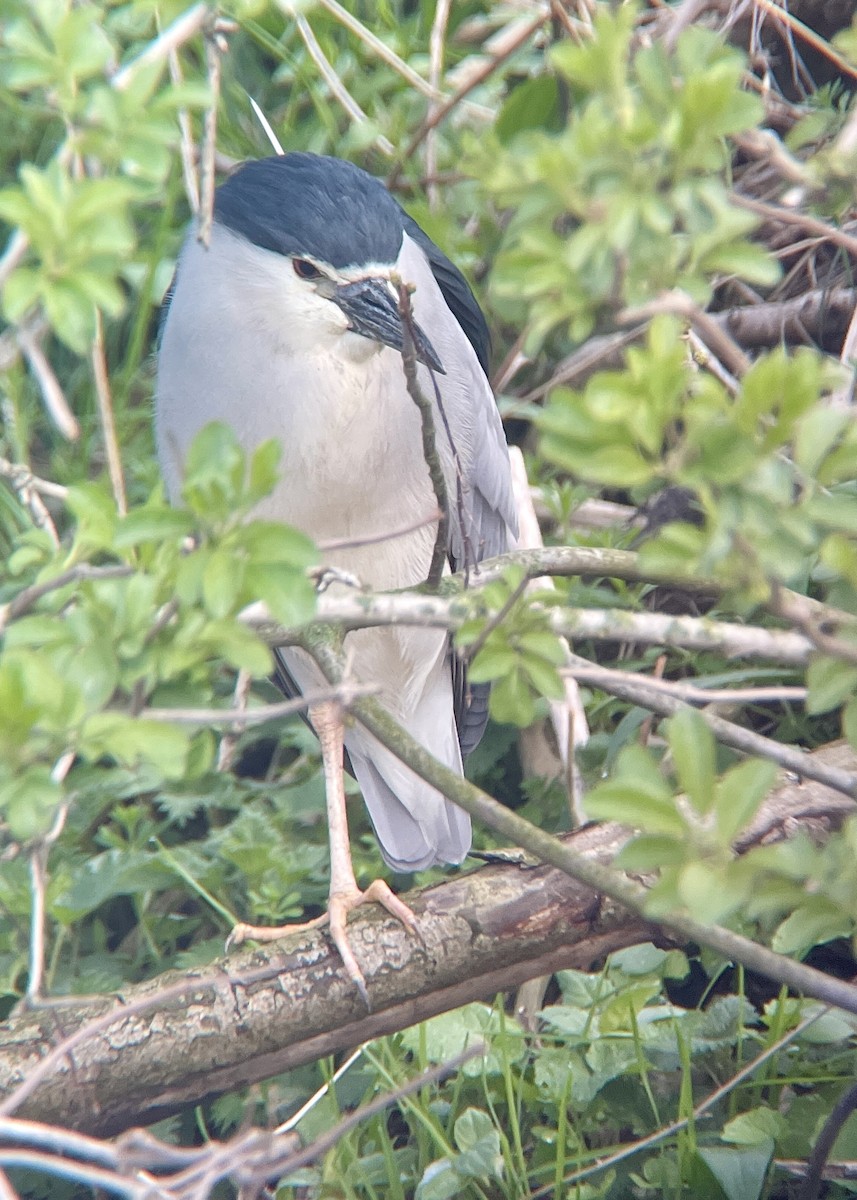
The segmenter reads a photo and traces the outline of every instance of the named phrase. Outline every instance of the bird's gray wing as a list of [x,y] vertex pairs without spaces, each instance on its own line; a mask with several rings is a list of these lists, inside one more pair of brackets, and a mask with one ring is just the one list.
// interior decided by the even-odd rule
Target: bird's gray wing
[[[517,528],[507,444],[496,404],[486,373],[487,326],[465,280],[423,233],[420,238],[406,231],[399,263],[403,277],[416,285],[413,301],[415,319],[431,340],[446,373],[434,376],[424,364],[417,371],[425,396],[436,398],[435,433],[447,486],[450,515],[449,557],[453,570],[476,567],[483,560],[503,553],[514,545]],[[471,753],[480,740],[487,721],[489,686],[469,684],[465,665],[453,655],[452,668],[456,723],[463,757]],[[484,329],[484,338],[471,336],[474,328]]]

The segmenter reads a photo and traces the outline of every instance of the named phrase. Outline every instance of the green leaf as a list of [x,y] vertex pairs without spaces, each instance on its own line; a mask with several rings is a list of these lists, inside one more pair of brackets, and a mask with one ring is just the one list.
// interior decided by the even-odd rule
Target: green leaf
[[225,617],[235,609],[243,580],[244,562],[223,548],[212,551],[202,577],[202,586],[203,598],[207,611],[215,618]]
[[727,1200],[758,1200],[764,1186],[774,1147],[773,1141],[769,1140],[766,1146],[740,1148],[700,1147],[698,1151],[699,1156],[720,1186]]
[[857,689],[857,667],[831,657],[817,656],[811,661],[807,670],[806,678],[809,694],[806,703],[807,711],[811,714],[823,713],[837,707],[852,697]]
[[739,832],[747,826],[754,816],[761,802],[773,787],[777,774],[777,766],[768,760],[750,759],[731,767],[717,783],[715,789],[715,804],[717,815],[718,830],[725,846],[731,844]]
[[772,1142],[781,1138],[786,1131],[786,1122],[781,1114],[765,1106],[760,1106],[742,1113],[726,1123],[721,1134],[722,1140],[739,1145],[768,1147]]
[[503,1157],[501,1152],[500,1135],[489,1115],[480,1109],[467,1108],[455,1122],[453,1133],[455,1142],[460,1152],[453,1165],[458,1174],[466,1177],[484,1179],[501,1179],[503,1171]]
[[152,764],[167,778],[179,778],[184,774],[189,750],[190,733],[183,728],[145,719],[128,717],[118,713],[94,713],[85,723],[81,747],[92,758],[106,753],[125,765]]
[[688,707],[680,710],[667,722],[667,736],[679,784],[699,813],[704,814],[710,810],[714,801],[714,787],[716,774],[715,763],[716,748],[713,735],[702,716],[694,709]]
[[168,539],[181,539],[192,533],[192,522],[189,514],[185,511],[162,506],[148,505],[142,508],[131,511],[118,522],[115,532],[113,544],[117,550],[125,549],[148,541],[161,542]]
[[776,930],[772,939],[772,948],[779,953],[800,957],[817,944],[831,941],[837,937],[851,935],[854,927],[854,918],[844,911],[831,899],[821,894],[810,897],[785,919]]
[[427,1166],[417,1184],[414,1194],[414,1200],[448,1200],[464,1191],[467,1185],[464,1179],[456,1172],[450,1159],[445,1158],[434,1161]]
[[52,779],[50,768],[42,765],[33,765],[15,778],[5,780],[0,786],[0,811],[8,825],[10,835],[17,842],[24,843],[48,833],[63,795],[61,786]]

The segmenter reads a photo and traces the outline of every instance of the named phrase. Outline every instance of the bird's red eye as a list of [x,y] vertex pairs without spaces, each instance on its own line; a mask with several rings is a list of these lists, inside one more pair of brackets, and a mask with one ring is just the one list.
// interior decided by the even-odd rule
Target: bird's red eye
[[293,264],[294,269],[299,278],[306,280],[313,280],[322,278],[322,273],[313,263],[308,260],[299,258],[294,258]]

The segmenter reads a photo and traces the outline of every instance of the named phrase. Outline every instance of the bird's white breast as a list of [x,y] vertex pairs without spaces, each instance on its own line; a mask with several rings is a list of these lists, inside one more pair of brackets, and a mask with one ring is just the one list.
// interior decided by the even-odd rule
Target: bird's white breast
[[[436,507],[422,450],[419,413],[406,388],[400,354],[347,331],[345,317],[331,301],[314,296],[311,309],[295,303],[296,285],[289,260],[258,248],[215,225],[211,251],[190,240],[184,251],[160,349],[156,410],[156,433],[161,464],[173,498],[180,490],[182,464],[194,435],[209,421],[220,420],[232,425],[247,451],[274,436],[282,445],[281,478],[273,495],[260,506],[260,513],[296,525],[318,541],[384,535],[428,517]],[[398,587],[424,578],[434,539],[433,525],[391,542],[326,554],[334,564],[352,570],[374,587]]]

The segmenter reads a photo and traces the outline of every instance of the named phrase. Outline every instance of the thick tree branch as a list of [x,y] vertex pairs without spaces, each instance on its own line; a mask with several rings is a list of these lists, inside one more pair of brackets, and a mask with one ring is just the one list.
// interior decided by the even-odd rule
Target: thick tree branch
[[[114,996],[19,1012],[0,1027],[0,1112],[52,1122],[94,1134],[112,1134],[372,1038],[563,967],[589,968],[612,950],[653,937],[652,926],[551,866],[526,869],[504,864],[461,875],[409,898],[419,916],[419,938],[410,937],[399,923],[377,911],[363,911],[350,925],[350,938],[367,976],[375,1011],[368,1016],[324,932],[282,940],[278,945],[234,956],[192,974],[171,973]],[[787,783],[771,794],[740,848],[793,835],[802,826],[825,830],[854,810],[854,803],[820,785]],[[611,859],[626,840],[627,832],[612,824],[589,827],[554,844],[595,867]],[[853,770],[855,753],[842,742],[810,756]]]
[[[417,938],[373,906],[349,923],[349,938],[367,977],[374,1012],[369,1015],[324,932],[302,935],[250,953],[237,954],[183,978],[174,973],[124,991],[122,996],[18,1013],[0,1028],[0,1111],[104,1135],[156,1119],[207,1097],[245,1086],[321,1056],[406,1027],[418,1021],[563,967],[588,967],[614,949],[651,937],[651,929],[551,867],[491,866],[456,878],[411,897],[419,923]],[[616,826],[582,830],[574,839],[581,853],[609,860],[627,836]],[[70,1034],[75,1040],[66,1053],[50,1054]],[[98,1026],[89,1034],[81,1031],[96,1017]]]

